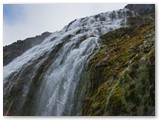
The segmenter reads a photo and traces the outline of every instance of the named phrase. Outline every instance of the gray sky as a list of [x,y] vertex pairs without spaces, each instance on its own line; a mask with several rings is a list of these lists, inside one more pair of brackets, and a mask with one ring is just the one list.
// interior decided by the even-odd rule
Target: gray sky
[[12,43],[18,40],[24,40],[25,38],[32,37],[39,35],[44,32],[47,31],[53,32],[61,29],[70,22],[77,18],[85,17],[103,12],[111,11],[114,10],[121,9],[127,4],[118,4],[98,3],[87,3],[89,4],[83,3],[85,4],[79,3],[64,3],[62,4],[4,4],[3,7],[3,40],[3,45],[7,45]]

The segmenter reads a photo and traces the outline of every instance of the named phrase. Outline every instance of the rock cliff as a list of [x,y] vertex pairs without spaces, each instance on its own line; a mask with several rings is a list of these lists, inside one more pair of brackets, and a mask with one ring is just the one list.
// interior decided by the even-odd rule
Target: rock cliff
[[48,37],[51,33],[49,32],[46,32],[42,33],[42,34],[35,37],[28,38],[24,40],[17,40],[19,41],[12,43],[14,44],[8,45],[3,47],[3,66],[4,66],[11,62],[12,60],[21,55],[26,51],[31,48],[34,47],[34,46],[39,44],[44,41],[44,39]]
[[126,8],[128,8],[139,13],[137,16],[128,18],[127,20],[128,26],[112,31],[100,36],[100,49],[95,52],[88,64],[88,79],[90,82],[86,88],[87,90],[86,95],[83,106],[82,115],[107,115],[112,116],[123,115],[127,116],[134,115],[155,115],[155,33],[154,18],[145,14],[145,16],[142,12],[154,14],[153,7],[154,9],[154,5],[127,5]]

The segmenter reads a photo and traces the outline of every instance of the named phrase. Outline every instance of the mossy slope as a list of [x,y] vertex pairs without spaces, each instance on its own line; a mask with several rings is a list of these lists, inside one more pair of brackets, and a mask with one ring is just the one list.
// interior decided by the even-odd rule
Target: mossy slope
[[108,33],[100,37],[100,41],[101,45],[100,49],[94,54],[89,62],[88,67],[88,72],[90,84],[89,86],[90,88],[87,92],[83,106],[82,115],[111,115],[109,116],[116,115],[154,115],[155,105],[155,43],[154,45],[155,40],[155,36],[154,23],[148,22],[144,24],[122,28]]

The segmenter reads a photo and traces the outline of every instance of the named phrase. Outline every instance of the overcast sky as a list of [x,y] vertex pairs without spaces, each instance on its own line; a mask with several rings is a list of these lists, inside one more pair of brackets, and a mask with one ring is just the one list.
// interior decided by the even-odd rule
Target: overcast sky
[[97,4],[91,3],[93,4],[89,4],[83,3],[85,4],[75,3],[66,3],[64,4],[4,4],[3,7],[3,39],[3,45],[7,45],[12,43],[18,40],[24,40],[24,39],[29,37],[33,37],[42,33],[46,31],[53,32],[61,29],[70,22],[77,18],[85,17],[103,12],[115,10],[120,9],[121,9],[127,4],[104,4],[106,3]]

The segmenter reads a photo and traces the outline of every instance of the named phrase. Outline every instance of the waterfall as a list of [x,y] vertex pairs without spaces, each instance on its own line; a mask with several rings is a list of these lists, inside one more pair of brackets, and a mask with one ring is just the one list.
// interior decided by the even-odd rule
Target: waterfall
[[51,35],[42,43],[30,49],[3,68],[3,75],[4,83],[3,81],[4,97],[4,114],[9,111],[13,115],[41,115],[48,116],[55,115],[59,116],[64,115],[80,115],[82,111],[78,108],[82,104],[82,100],[79,100],[79,105],[76,104],[77,102],[75,97],[81,94],[84,94],[82,89],[76,96],[76,90],[79,82],[83,83],[86,79],[83,73],[86,69],[88,61],[94,50],[98,50],[99,46],[98,42],[99,36],[109,31],[114,30],[121,27],[126,26],[126,17],[134,16],[133,12],[126,9],[122,9],[112,12],[102,13],[97,15],[78,19],[75,20],[68,25],[64,27],[61,31],[56,32]]

